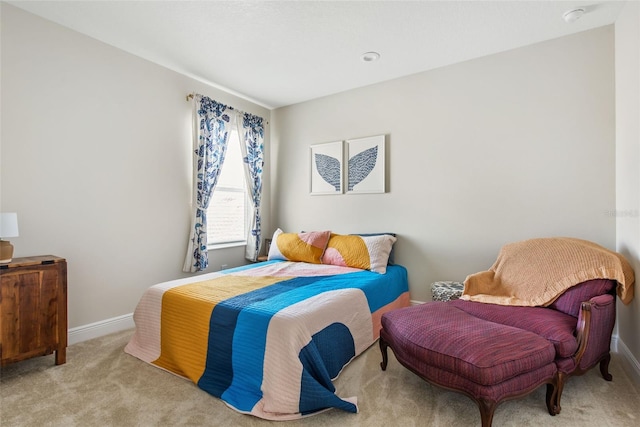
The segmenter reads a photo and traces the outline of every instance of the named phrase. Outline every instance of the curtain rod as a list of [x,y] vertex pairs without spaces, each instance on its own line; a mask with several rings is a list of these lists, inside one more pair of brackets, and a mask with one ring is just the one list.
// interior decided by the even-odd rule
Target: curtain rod
[[[195,95],[195,93],[190,93],[186,95],[186,101],[189,101],[193,99]],[[237,111],[243,114],[245,113],[244,111],[233,108]],[[261,117],[266,125],[270,124],[269,123],[268,121],[264,120],[265,119]],[[247,114],[251,114],[253,113],[249,113]]]

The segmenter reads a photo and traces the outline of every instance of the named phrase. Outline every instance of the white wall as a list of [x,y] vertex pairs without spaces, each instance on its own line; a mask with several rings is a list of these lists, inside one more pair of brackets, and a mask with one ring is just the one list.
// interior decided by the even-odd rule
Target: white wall
[[[507,242],[542,236],[571,236],[592,240],[615,250],[614,46],[612,25],[578,34],[279,109],[273,111],[272,152],[273,225],[288,230],[331,229],[339,233],[387,231],[399,232],[396,261],[408,267],[412,299],[428,301],[433,280],[464,280],[467,275],[490,268],[501,246]],[[377,134],[388,134],[387,154],[389,186],[387,194],[314,196],[309,195],[309,145]]]
[[[640,175],[639,171],[640,157],[640,3],[627,1],[615,24],[616,130],[616,164],[617,240],[617,247],[631,262],[640,281]],[[618,317],[617,328],[619,339],[618,349],[629,358],[636,369],[632,372],[640,373],[640,294],[636,283],[636,296],[627,307],[618,302]]]
[[[158,282],[186,276],[181,271],[185,255],[190,217],[191,178],[191,108],[184,96],[195,91],[269,120],[271,111],[3,3],[1,7],[2,111],[0,189],[0,210],[18,212],[20,237],[12,239],[16,257],[51,253],[68,260],[68,288],[69,326],[73,328],[131,313],[144,289]],[[210,271],[218,270],[223,263],[232,266],[244,263],[244,247],[210,253]],[[269,196],[266,187],[265,200],[267,213]],[[268,162],[264,173],[268,180]]]

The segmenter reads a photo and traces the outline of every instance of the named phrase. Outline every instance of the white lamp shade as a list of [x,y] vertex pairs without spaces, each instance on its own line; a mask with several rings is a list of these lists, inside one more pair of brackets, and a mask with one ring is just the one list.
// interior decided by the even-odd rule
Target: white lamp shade
[[18,226],[17,213],[0,213],[0,238],[11,237],[19,237]]

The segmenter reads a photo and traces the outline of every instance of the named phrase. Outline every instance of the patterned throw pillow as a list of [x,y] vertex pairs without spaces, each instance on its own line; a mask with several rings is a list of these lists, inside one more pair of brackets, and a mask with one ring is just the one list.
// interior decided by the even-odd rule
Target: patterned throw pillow
[[268,257],[269,260],[282,260],[320,264],[322,256],[324,252],[331,233],[328,231],[304,232],[300,233],[284,233],[279,227],[274,233],[270,247]]
[[369,236],[331,234],[327,247],[322,258],[322,263],[341,266],[346,266],[368,270],[385,275],[389,256],[393,246],[397,239],[395,236],[389,234]]

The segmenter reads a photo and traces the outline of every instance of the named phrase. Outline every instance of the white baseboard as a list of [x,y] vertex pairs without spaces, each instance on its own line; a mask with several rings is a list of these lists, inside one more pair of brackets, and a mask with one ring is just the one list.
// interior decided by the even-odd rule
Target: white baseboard
[[640,390],[640,362],[636,359],[632,353],[623,341],[619,339],[618,335],[612,335],[612,350],[622,356],[623,362],[623,368],[627,374],[631,377],[631,379],[638,387]]
[[68,332],[68,345],[72,345],[81,342],[113,333],[132,328],[135,326],[133,319],[133,313],[120,316],[89,324],[69,329]]

